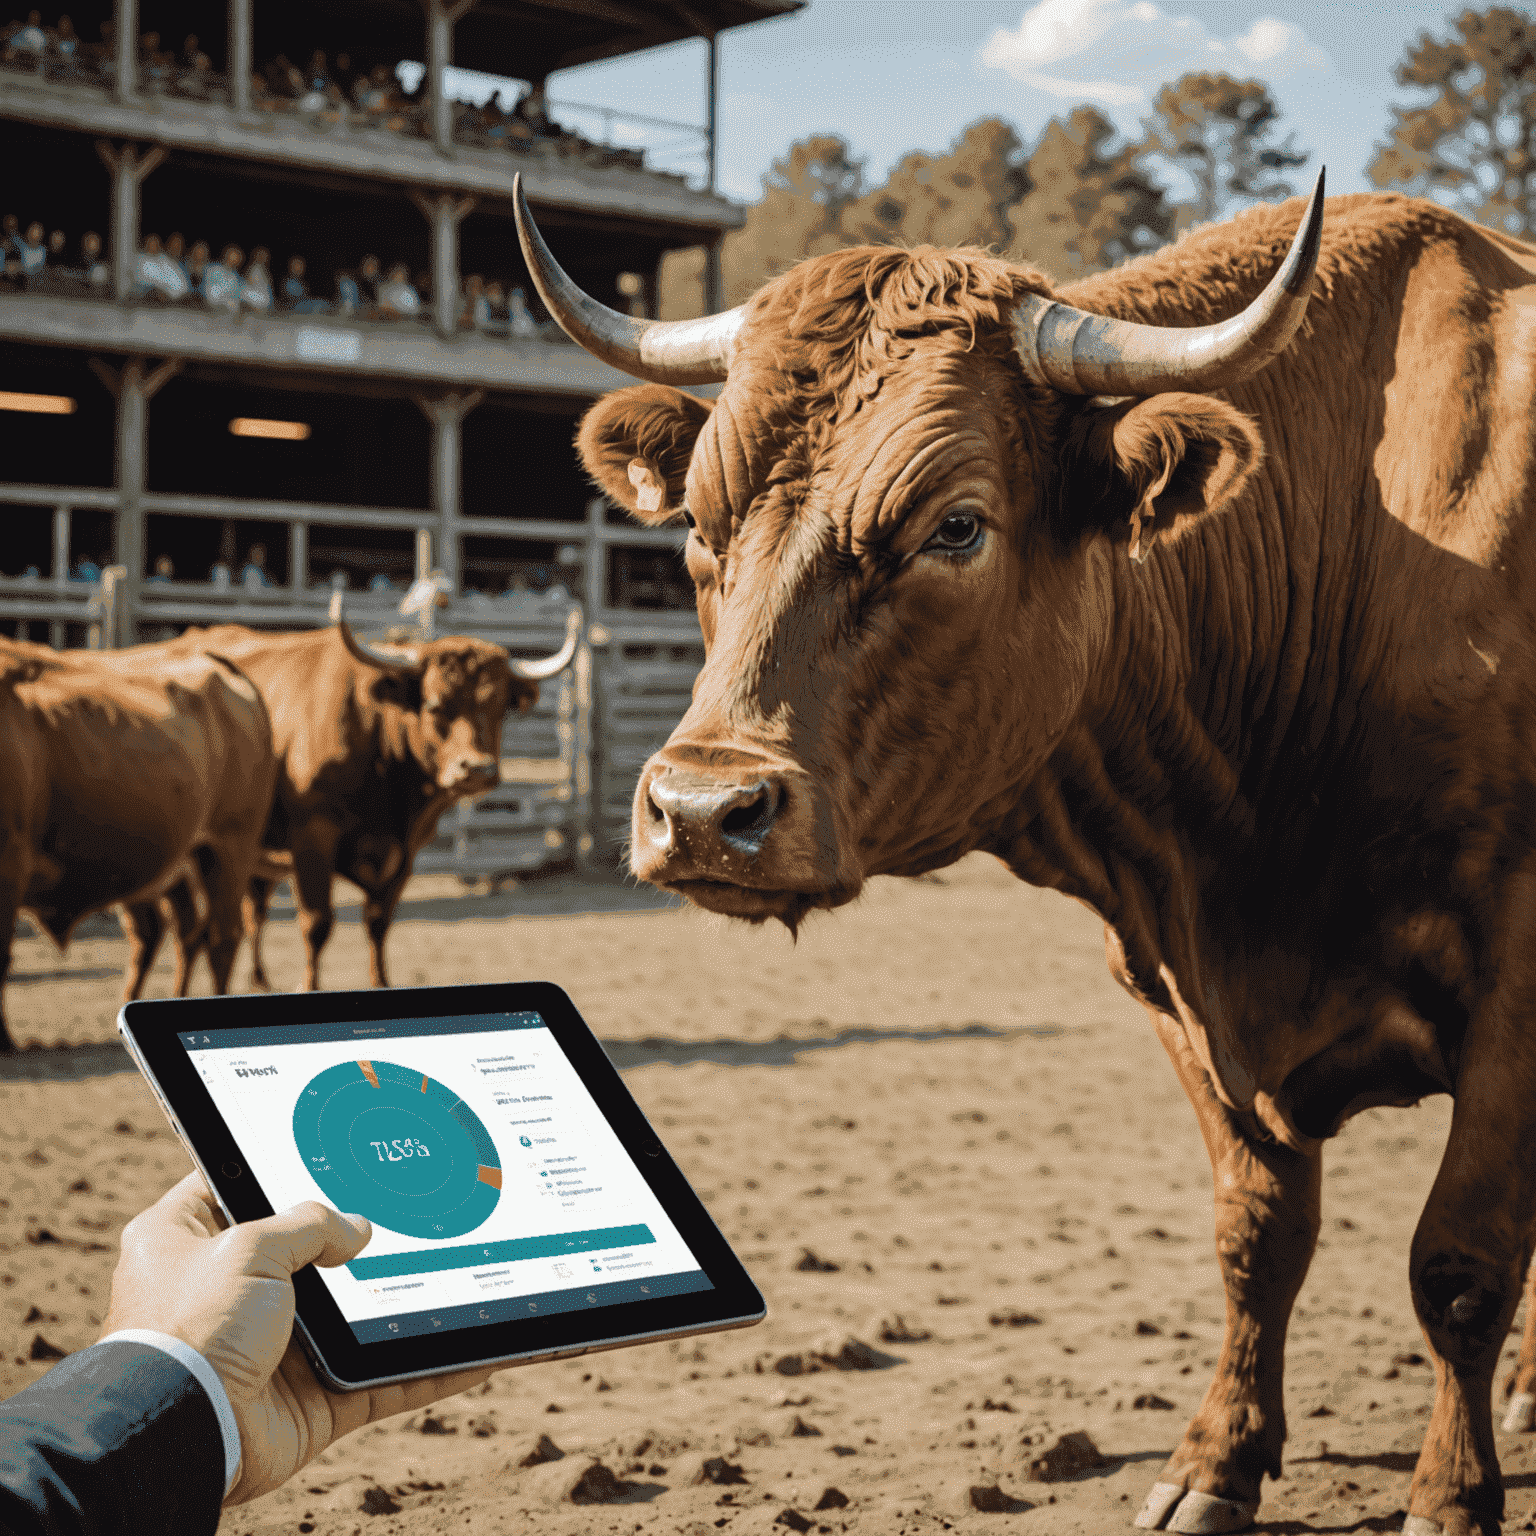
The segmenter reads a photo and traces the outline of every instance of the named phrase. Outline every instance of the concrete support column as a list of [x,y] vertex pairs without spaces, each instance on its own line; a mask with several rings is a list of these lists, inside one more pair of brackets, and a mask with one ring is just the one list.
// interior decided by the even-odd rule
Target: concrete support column
[[114,0],[114,21],[116,52],[116,78],[114,84],[114,96],[119,103],[133,102],[138,93],[139,0]]
[[[60,597],[67,590],[72,518],[72,510],[68,505],[55,507],[53,515],[53,533],[52,582]],[[49,643],[56,649],[63,649],[65,636],[63,621],[55,619],[50,623]]]
[[432,228],[432,302],[434,323],[440,335],[451,338],[456,332],[461,300],[461,281],[459,267],[459,225],[476,204],[473,197],[460,198],[447,193],[428,194],[413,190],[412,198]]
[[146,554],[143,498],[146,486],[148,406],[154,395],[181,367],[180,359],[168,359],[150,372],[143,357],[133,357],[118,372],[96,358],[89,359],[94,373],[116,398],[115,483],[118,499],[114,544],[114,562],[126,568],[118,597],[124,614],[121,632],[130,644],[136,640]]
[[253,33],[252,0],[228,0],[228,40],[226,54],[226,71],[229,82],[232,108],[237,115],[244,116],[252,111]]
[[166,159],[167,151],[159,145],[140,156],[138,146],[130,142],[116,148],[107,140],[96,140],[97,153],[111,175],[111,259],[113,274],[114,296],[119,303],[127,303],[133,296],[134,273],[140,238],[142,182]]
[[308,524],[296,521],[289,524],[289,588],[295,598],[302,598],[307,589],[309,577],[308,538]]
[[452,103],[446,92],[445,73],[452,61],[454,24],[474,5],[474,0],[422,0],[427,22],[425,58],[427,92],[430,110],[431,134],[435,146],[445,154],[451,152],[453,120]]
[[465,416],[484,399],[484,391],[453,392],[434,398],[417,397],[417,402],[432,426],[431,492],[433,509],[438,515],[438,565],[450,584],[448,590],[456,595],[460,589],[462,564],[459,527],[462,493],[462,424]]

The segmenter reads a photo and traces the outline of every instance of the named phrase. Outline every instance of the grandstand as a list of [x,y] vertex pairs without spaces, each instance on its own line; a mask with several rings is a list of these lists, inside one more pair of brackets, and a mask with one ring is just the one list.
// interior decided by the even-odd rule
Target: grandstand
[[[629,527],[589,491],[570,444],[585,405],[626,378],[568,343],[541,310],[519,255],[509,197],[517,171],[558,258],[587,290],[635,313],[655,313],[657,267],[669,249],[717,245],[743,214],[714,190],[717,34],[799,8],[800,0],[228,0],[227,10],[193,0],[89,0],[64,15],[20,11],[0,32],[0,129],[7,171],[0,216],[0,632],[63,646],[157,640],[193,625],[233,621],[273,629],[322,624],[336,587],[359,626],[387,635],[413,582],[440,570],[447,603],[421,620],[537,655],[559,646],[573,601],[585,607],[585,644],[533,718],[507,724],[503,789],[448,818],[422,866],[500,878],[551,861],[615,865],[637,768],[681,714],[703,650],[674,533]],[[544,85],[552,71],[695,36],[708,38],[707,125],[670,137],[665,166],[649,163],[658,123],[606,113],[601,141],[564,124]],[[450,64],[506,79],[506,89],[479,105],[451,99]],[[675,150],[692,135],[695,164]]]

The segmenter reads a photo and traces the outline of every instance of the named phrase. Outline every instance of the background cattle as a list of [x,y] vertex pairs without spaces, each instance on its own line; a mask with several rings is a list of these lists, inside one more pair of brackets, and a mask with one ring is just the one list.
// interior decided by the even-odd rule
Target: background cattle
[[[517,204],[526,253],[548,307],[578,340],[652,385],[613,394],[590,412],[579,439],[587,467],[607,493],[649,521],[683,520],[708,655],[687,716],[642,774],[635,801],[632,869],[718,912],[787,922],[852,899],[872,873],[918,874],[985,848],[1027,880],[1075,895],[1105,918],[1112,970],[1145,1003],[1199,1118],[1215,1174],[1217,1247],[1229,1302],[1226,1341],[1207,1396],[1137,1516],[1137,1525],[1200,1533],[1244,1528],[1282,1462],[1284,1333],[1319,1234],[1322,1144],[1357,1110],[1448,1092],[1456,1099],[1449,1142],[1411,1250],[1410,1284],[1438,1378],[1405,1528],[1413,1536],[1497,1531],[1504,1502],[1489,1413],[1493,1370],[1518,1302],[1536,1225],[1536,477],[1536,250],[1424,202],[1387,196],[1336,199],[1321,230],[1320,185],[1311,206],[1261,207],[1055,297],[1041,274],[970,251],[853,249],[807,260],[728,315],[664,326],[609,312],[572,287]],[[657,385],[725,380],[713,404]]]
[[[503,648],[479,639],[458,636],[376,649],[359,641],[341,617],[338,596],[330,629],[274,635],[235,626],[189,631],[178,640],[144,651],[215,647],[246,671],[269,704],[280,771],[265,831],[263,864],[252,881],[244,915],[253,950],[253,986],[268,987],[259,940],[274,884],[288,873],[295,893],[306,950],[305,989],[319,988],[319,956],[333,926],[332,877],[339,873],[363,890],[372,985],[387,986],[384,940],[417,852],[433,839],[442,813],[460,799],[492,788],[499,781],[502,722],[509,706],[523,713],[537,702],[540,680],[557,675],[574,656],[580,613],[573,610],[565,645],[554,656],[535,662],[511,659]],[[139,995],[165,926],[157,903],[130,905],[126,919],[133,946],[126,993]],[[184,993],[203,930],[191,883],[171,893],[178,948],[177,991]]]
[[[0,987],[7,974],[16,912],[28,911],[61,947],[83,915],[118,902],[150,899],[193,867],[208,900],[207,943],[216,990],[224,993],[240,937],[240,902],[257,861],[277,774],[271,727],[260,693],[231,661],[191,646],[177,656],[70,651],[0,640]],[[0,1051],[14,1048],[0,1012]]]

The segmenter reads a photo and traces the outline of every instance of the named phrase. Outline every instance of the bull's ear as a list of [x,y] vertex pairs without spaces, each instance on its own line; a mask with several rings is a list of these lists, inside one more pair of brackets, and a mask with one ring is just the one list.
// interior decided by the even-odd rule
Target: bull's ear
[[1206,395],[1167,393],[1141,400],[1085,409],[1068,428],[1060,513],[1077,532],[1094,525],[1129,541],[1131,559],[1144,561],[1158,535],[1176,536],[1203,516],[1219,509],[1240,494],[1263,460],[1263,443],[1252,420],[1223,401]]
[[577,448],[586,471],[604,494],[645,523],[660,524],[681,518],[685,479],[695,442],[713,405],[673,388],[654,384],[622,389],[601,399],[586,413],[577,436]]

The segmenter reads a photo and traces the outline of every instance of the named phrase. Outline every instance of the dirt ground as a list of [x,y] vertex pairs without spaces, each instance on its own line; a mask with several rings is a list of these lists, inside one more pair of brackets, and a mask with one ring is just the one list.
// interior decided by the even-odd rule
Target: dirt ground
[[[1060,897],[1028,890],[980,855],[935,879],[875,882],[858,905],[808,925],[795,946],[781,930],[730,925],[623,887],[552,881],[493,896],[467,896],[445,878],[413,883],[390,942],[400,984],[547,977],[568,987],[768,1297],[770,1319],[754,1330],[501,1373],[485,1390],[344,1440],[280,1492],[226,1514],[220,1533],[320,1532],[325,1536],[769,1532],[1102,1532],[1126,1527],[1204,1390],[1219,1345],[1223,1302],[1211,1242],[1211,1177],[1193,1117],[1145,1018],[1106,976],[1099,924]],[[16,1035],[53,1047],[0,1066],[0,1394],[12,1392],[97,1334],[122,1222],[186,1171],[186,1158],[111,1040],[125,942],[100,922],[62,958],[38,937],[21,937],[7,1003]],[[1372,1111],[1353,1121],[1325,1158],[1324,1237],[1291,1329],[1286,1393],[1291,1435],[1285,1479],[1266,1486],[1259,1529],[1286,1533],[1398,1530],[1433,1388],[1407,1291],[1406,1250],[1449,1124],[1447,1101],[1408,1111]],[[1512,1528],[1536,1529],[1536,1437],[1500,1436]],[[1087,1431],[1106,1462],[1069,1481],[1030,1482],[1029,1462],[1072,1431]],[[329,986],[363,985],[367,966],[357,907],[348,906],[326,957]],[[298,933],[286,908],[269,929],[269,962],[280,985],[299,977]],[[847,1351],[878,1368],[779,1371],[781,1361],[817,1366],[850,1336],[878,1352]],[[996,1485],[1002,1510],[975,1510],[970,1489]],[[565,1455],[524,1468],[542,1434]],[[163,960],[151,990],[169,987]]]

